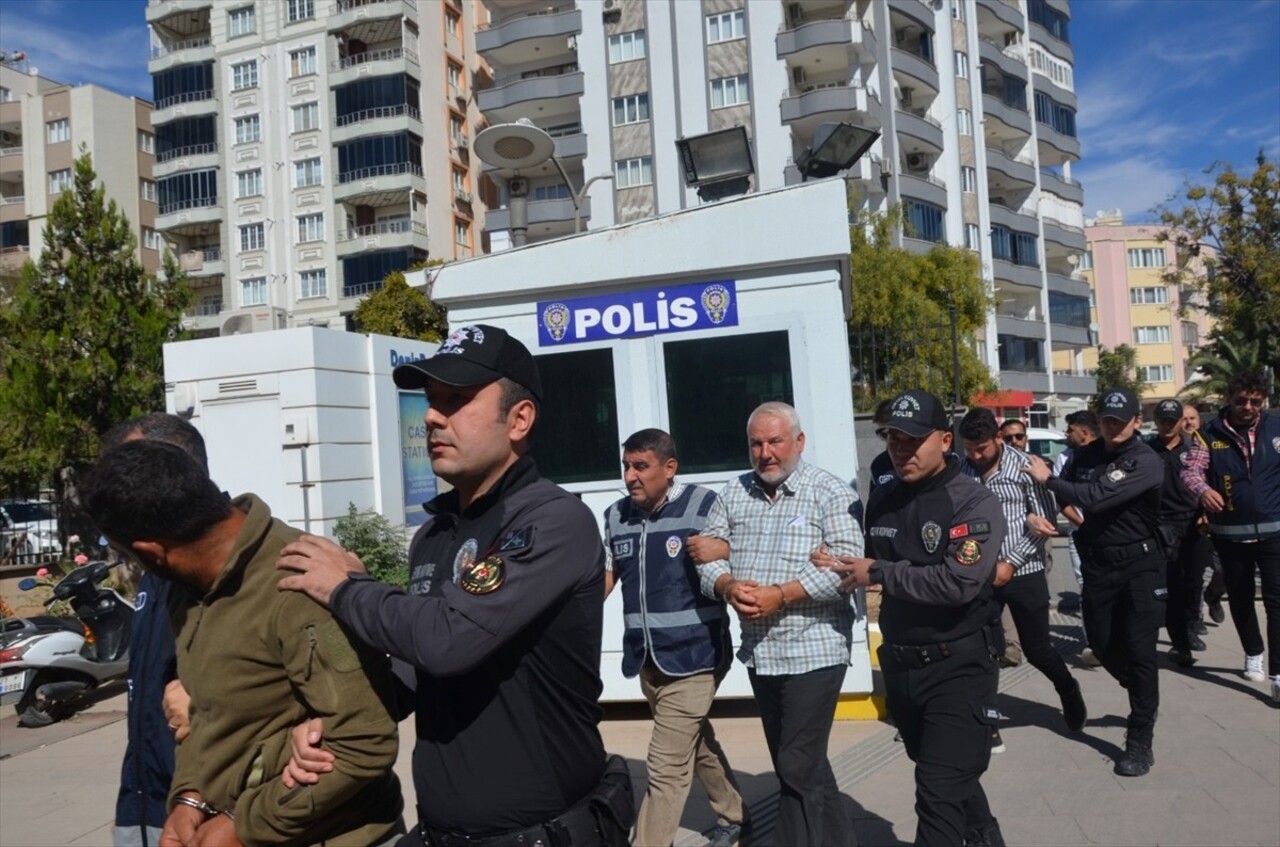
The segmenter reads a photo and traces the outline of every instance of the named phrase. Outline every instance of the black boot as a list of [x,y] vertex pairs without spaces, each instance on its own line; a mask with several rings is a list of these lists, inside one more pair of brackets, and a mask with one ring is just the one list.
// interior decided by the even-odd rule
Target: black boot
[[1203,640],[1196,633],[1194,624],[1188,627],[1188,643],[1191,650],[1197,652],[1202,652],[1207,650],[1207,646]]
[[1113,772],[1120,776],[1138,777],[1147,775],[1154,763],[1153,747],[1150,738],[1140,737],[1131,732],[1126,734],[1125,753],[1117,760]]
[[991,822],[982,828],[972,827],[966,827],[963,836],[963,847],[1006,847],[997,819],[992,818]]
[[1061,701],[1064,720],[1069,730],[1073,732],[1079,732],[1083,727],[1087,719],[1087,708],[1078,681],[1073,680],[1070,688],[1058,692]]

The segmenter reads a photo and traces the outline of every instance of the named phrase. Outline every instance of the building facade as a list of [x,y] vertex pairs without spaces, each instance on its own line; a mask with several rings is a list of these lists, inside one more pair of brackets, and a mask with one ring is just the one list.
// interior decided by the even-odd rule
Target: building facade
[[222,334],[305,325],[344,326],[362,297],[381,286],[386,275],[432,258],[453,259],[478,253],[481,209],[474,199],[476,176],[467,150],[476,116],[469,94],[482,67],[473,49],[475,4],[454,0],[149,0],[145,15],[151,31],[150,71],[155,93],[156,178],[159,196],[157,224],[190,276],[197,298],[192,328],[199,334]]
[[[1081,152],[1076,136],[1068,3],[1062,0],[586,0],[481,0],[490,19],[475,45],[492,72],[492,85],[475,93],[477,105],[490,125],[526,118],[549,133],[570,184],[549,164],[527,173],[529,242],[570,234],[576,214],[592,229],[667,212],[701,202],[684,181],[675,140],[738,125],[747,129],[755,162],[752,190],[768,190],[801,181],[797,166],[824,125],[844,122],[881,131],[880,139],[845,174],[856,207],[876,212],[901,203],[914,230],[903,246],[921,251],[940,241],[975,250],[998,302],[985,333],[974,341],[1005,389],[998,404],[1034,407],[1052,422],[1083,404],[1095,385],[1075,353],[1092,343],[1087,284],[1074,273],[1085,250],[1081,187],[1070,174]],[[487,212],[486,229],[494,249],[505,246],[510,219],[504,180],[493,179],[498,208]],[[1068,366],[1053,368],[1055,350],[1067,353]],[[590,182],[579,205],[573,195]],[[722,248],[733,250],[731,233]]]
[[108,198],[115,201],[132,226],[138,241],[137,257],[148,273],[158,270],[164,245],[156,230],[156,186],[152,172],[154,156],[149,152],[151,104],[95,85],[72,86],[41,77],[22,54],[5,53],[0,61],[0,274],[16,275],[27,258],[37,259],[43,247],[42,235],[48,214],[61,193],[74,185],[74,163],[84,144]]

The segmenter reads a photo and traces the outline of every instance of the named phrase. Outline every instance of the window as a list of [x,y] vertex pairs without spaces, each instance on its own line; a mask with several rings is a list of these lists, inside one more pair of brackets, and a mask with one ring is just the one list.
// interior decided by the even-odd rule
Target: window
[[1020,372],[1044,373],[1043,346],[1042,341],[1008,335],[997,335],[999,369]]
[[311,19],[315,18],[314,0],[287,0],[287,21],[294,22]]
[[[789,338],[786,331],[665,342],[663,352],[671,433],[680,440],[682,473],[726,471],[741,468],[747,463],[742,446],[742,421],[733,415],[705,415],[706,408],[749,408],[766,401],[793,402]],[[698,374],[716,373],[716,380],[699,379]]]
[[450,136],[453,143],[456,147],[465,140],[463,119],[451,114],[449,121],[450,131]]
[[957,112],[958,133],[963,136],[973,136],[973,131],[972,112],[967,109],[959,109]]
[[290,77],[296,77],[317,73],[317,52],[315,47],[311,46],[300,50],[290,52]]
[[743,75],[714,80],[711,83],[711,108],[721,108],[750,102],[748,75]]
[[258,86],[258,68],[256,59],[247,62],[239,63],[232,66],[233,77],[232,84],[232,90],[240,90]]
[[1162,286],[1155,286],[1153,287],[1136,287],[1130,289],[1130,301],[1132,305],[1151,304],[1164,304],[1168,303],[1168,291],[1166,287]]
[[1087,250],[1082,254],[1080,256],[1080,260],[1078,266],[1077,266],[1079,270],[1093,270],[1093,255],[1092,250]]
[[459,15],[455,12],[451,11],[446,11],[446,33],[455,37],[459,37],[460,25],[461,20]]
[[263,195],[263,179],[262,170],[258,168],[237,173],[237,198],[242,198]]
[[1182,344],[1187,347],[1195,347],[1199,345],[1200,341],[1199,327],[1196,323],[1189,321],[1183,321],[1181,325]]
[[1089,292],[1088,300],[1090,308],[1096,308],[1096,290],[1091,288]]
[[454,167],[451,171],[452,184],[455,192],[467,192],[467,181],[465,172]]
[[648,93],[613,98],[613,125],[617,126],[645,121],[650,119]]
[[980,227],[976,224],[965,224],[965,247],[971,250],[980,251]]
[[620,188],[633,187],[652,183],[652,157],[645,156],[626,160],[615,161],[615,187]]
[[455,89],[461,89],[462,81],[462,68],[450,61],[447,65],[447,83]]
[[973,167],[962,166],[961,170],[962,182],[962,189],[964,193],[976,193],[976,171]]
[[294,187],[297,188],[318,185],[322,184],[323,179],[322,168],[322,160],[317,158],[294,162]]
[[1051,323],[1086,329],[1090,326],[1090,303],[1087,297],[1064,294],[1059,292],[1049,291],[1049,313]]
[[154,154],[155,150],[155,138],[153,134],[143,131],[138,131],[138,146],[139,150],[145,153]]
[[1058,103],[1042,92],[1035,92],[1034,101],[1036,120],[1058,133],[1072,137],[1076,137],[1075,110],[1067,106]]
[[13,99],[11,90],[6,87],[0,86],[0,102],[11,102]]
[[142,231],[143,248],[161,252],[164,246],[163,239],[157,231],[143,226]]
[[1032,43],[1028,52],[1031,67],[1035,71],[1048,77],[1061,87],[1073,91],[1073,71],[1070,65],[1045,52],[1039,45]]
[[267,283],[265,277],[257,277],[240,281],[241,297],[241,306],[246,307],[263,305],[267,304]]
[[157,180],[159,197],[158,208],[159,214],[164,215],[190,208],[200,208],[218,205],[219,172],[216,168],[196,171],[187,171]]
[[260,140],[261,135],[260,120],[258,114],[234,119],[236,144],[256,142]]
[[300,290],[299,295],[300,299],[327,297],[327,272],[323,269],[304,271],[300,273]]
[[153,203],[157,201],[157,188],[155,180],[142,179],[140,182],[140,196],[144,201],[148,201]]
[[[539,407],[538,432],[533,438],[531,451],[541,474],[558,483],[616,479],[619,472],[617,445],[620,439],[613,355],[609,348],[539,355],[535,357],[544,387],[543,403]],[[741,454],[741,432],[733,444]],[[682,445],[681,459],[683,463],[685,453]],[[735,426],[740,429],[741,421],[735,421]]]
[[1164,268],[1167,263],[1166,250],[1162,247],[1156,248],[1136,248],[1128,250],[1128,267],[1133,268]]
[[297,239],[298,243],[322,241],[325,237],[324,217],[322,213],[297,216]]
[[1012,230],[1002,225],[993,225],[991,229],[992,252],[993,258],[1011,262],[1022,266],[1035,267],[1039,265],[1036,235]]
[[311,102],[292,107],[292,122],[293,132],[300,132],[318,129],[320,124],[319,109],[319,102]]
[[49,173],[49,194],[59,194],[68,189],[72,185],[71,169],[63,169]]
[[615,64],[621,62],[644,58],[646,54],[644,30],[639,30],[610,36],[608,40],[609,64]]
[[1165,365],[1159,365],[1139,366],[1137,369],[1143,380],[1150,383],[1173,382],[1173,365],[1163,364]]
[[968,78],[969,74],[969,61],[966,53],[955,51],[955,74],[957,78]]
[[1069,44],[1069,22],[1065,15],[1049,6],[1046,0],[1028,0],[1028,15],[1031,21],[1042,26],[1054,37]]
[[568,187],[562,183],[558,183],[554,185],[540,186],[535,187],[534,192],[534,200],[571,199],[571,193]]
[[64,118],[47,123],[47,143],[51,144],[70,141],[69,124],[69,120]]
[[1135,344],[1146,344],[1169,343],[1171,335],[1169,326],[1140,326],[1133,328],[1133,339]]
[[907,199],[904,203],[906,207],[907,219],[911,226],[912,237],[935,242],[946,242],[944,212],[940,207],[931,204]]
[[254,33],[256,29],[256,20],[253,5],[237,9],[229,10],[228,15],[228,25],[229,37],[233,38]]
[[744,10],[739,9],[734,11],[707,16],[707,43],[711,44],[745,37],[745,29]]
[[469,248],[469,225],[464,221],[455,219],[455,242],[459,245],[465,248]]
[[239,226],[240,252],[247,252],[261,250],[265,247],[265,225],[261,223]]

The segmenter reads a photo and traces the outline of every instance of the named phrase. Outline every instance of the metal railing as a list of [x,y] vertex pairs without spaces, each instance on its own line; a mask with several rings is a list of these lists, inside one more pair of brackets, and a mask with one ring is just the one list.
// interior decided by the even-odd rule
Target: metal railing
[[153,46],[150,51],[150,59],[158,59],[171,54],[182,50],[193,49],[211,46],[211,39],[207,37],[183,40],[166,45]]
[[213,316],[219,314],[223,311],[223,304],[221,300],[217,301],[197,304],[193,310],[193,314],[197,316]]
[[10,195],[8,196],[0,196],[0,205],[13,205],[25,203],[25,195]]
[[384,280],[377,280],[377,281],[344,285],[342,292],[342,297],[356,297],[365,295],[382,288],[384,284]]
[[393,61],[405,57],[417,64],[419,63],[417,53],[401,46],[397,47],[373,50],[346,56],[330,63],[331,71],[343,70],[370,62],[381,61]]
[[218,146],[216,142],[210,142],[201,144],[187,145],[156,153],[156,163],[162,163],[170,160],[189,156],[204,155],[218,152]]
[[426,235],[428,230],[423,222],[404,219],[377,222],[373,224],[364,225],[339,231],[336,237],[337,242],[344,242],[377,235],[401,234],[411,232]]
[[157,213],[162,216],[189,209],[196,208],[217,208],[220,204],[218,198],[201,197],[169,202],[160,206]]
[[417,5],[415,0],[338,0],[337,11],[340,13],[353,10],[358,8],[399,2],[403,2],[412,8],[416,9]]
[[339,173],[338,180],[339,184],[387,176],[398,175],[408,173],[418,176],[422,176],[422,169],[420,165],[408,162],[401,162],[367,167]]
[[22,155],[24,148],[20,145],[15,147],[6,147],[0,148],[0,157],[15,155]]
[[411,119],[420,120],[420,112],[417,107],[409,104],[398,104],[393,106],[384,106],[361,110],[336,117],[336,125],[340,127],[351,125],[367,121],[396,117],[407,114]]
[[154,110],[162,110],[171,106],[185,103],[214,99],[214,90],[211,88],[202,90],[186,92],[159,99],[154,103]]

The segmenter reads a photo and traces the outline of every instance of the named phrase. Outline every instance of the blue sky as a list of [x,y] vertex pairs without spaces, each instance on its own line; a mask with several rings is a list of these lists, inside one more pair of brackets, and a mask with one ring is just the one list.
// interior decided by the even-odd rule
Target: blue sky
[[[1085,184],[1085,214],[1120,207],[1130,221],[1151,220],[1150,210],[1180,189],[1186,179],[1206,181],[1201,169],[1216,161],[1228,161],[1247,172],[1260,145],[1272,159],[1280,158],[1280,0],[1073,0],[1071,38],[1075,56],[1075,84],[1079,101],[1078,127],[1084,155],[1073,174]],[[123,92],[150,98],[150,83],[146,71],[148,39],[144,16],[145,0],[0,0],[0,49],[25,50],[44,75],[66,83],[96,82]]]

